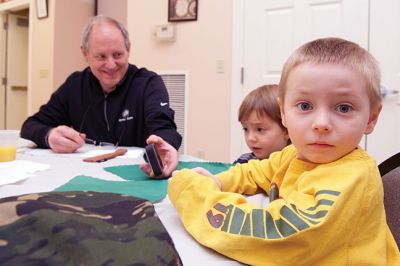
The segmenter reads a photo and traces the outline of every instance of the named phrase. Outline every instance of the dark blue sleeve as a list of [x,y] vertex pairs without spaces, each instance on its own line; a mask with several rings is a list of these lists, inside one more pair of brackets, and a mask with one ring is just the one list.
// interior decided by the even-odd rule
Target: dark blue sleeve
[[178,150],[180,146],[182,139],[181,135],[177,132],[177,128],[174,119],[174,111],[170,108],[168,92],[163,81],[160,76],[156,75],[150,79],[145,90],[145,95],[144,99],[145,103],[144,107],[145,115],[145,120],[146,126],[150,135],[153,134],[158,136],[162,138]]
[[59,87],[51,96],[48,102],[40,107],[39,111],[33,115],[27,118],[27,119],[23,124],[21,130],[21,137],[32,141],[40,148],[49,148],[49,147],[46,141],[46,137],[48,133],[51,129],[60,125],[65,125],[69,126],[71,123],[70,121],[67,102],[69,98],[68,94],[69,81],[67,80],[64,84]]

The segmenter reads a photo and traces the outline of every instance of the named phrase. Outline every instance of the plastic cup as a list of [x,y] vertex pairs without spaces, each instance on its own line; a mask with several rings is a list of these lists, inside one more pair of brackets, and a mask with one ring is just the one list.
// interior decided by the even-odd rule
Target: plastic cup
[[0,162],[3,162],[12,161],[16,159],[16,152],[18,145],[19,135],[19,131],[17,130],[0,130]]

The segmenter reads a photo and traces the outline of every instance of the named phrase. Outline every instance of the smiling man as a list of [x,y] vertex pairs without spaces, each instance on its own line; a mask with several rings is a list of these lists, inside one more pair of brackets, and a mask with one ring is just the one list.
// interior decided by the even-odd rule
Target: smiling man
[[[164,174],[168,176],[177,165],[178,155],[176,150],[180,147],[182,138],[176,129],[176,125],[174,121],[174,112],[169,105],[169,96],[161,77],[152,71],[129,64],[130,44],[128,32],[124,26],[114,19],[100,15],[92,18],[83,30],[81,50],[89,66],[83,70],[72,73],[66,80],[53,94],[47,104],[43,105],[37,113],[27,119],[22,127],[21,136],[34,142],[41,148],[49,148],[56,152],[63,153],[69,153],[74,152],[86,143],[98,145],[132,146],[143,147],[150,142],[156,144],[161,151],[161,157],[166,161]],[[149,167],[143,167],[144,171],[150,173]],[[163,155],[162,149],[169,150]],[[149,138],[152,134],[156,137]]]

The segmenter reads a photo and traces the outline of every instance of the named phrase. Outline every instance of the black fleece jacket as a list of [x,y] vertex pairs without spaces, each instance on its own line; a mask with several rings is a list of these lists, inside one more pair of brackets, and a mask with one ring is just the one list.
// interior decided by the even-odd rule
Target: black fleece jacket
[[169,96],[165,86],[160,76],[144,68],[138,68],[134,65],[130,65],[123,80],[117,85],[115,90],[107,94],[104,93],[97,78],[93,75],[89,68],[71,74],[64,83],[52,95],[47,104],[43,105],[37,113],[27,119],[24,123],[21,130],[21,136],[34,142],[41,148],[48,148],[46,141],[46,136],[51,129],[60,125],[70,126],[81,133],[85,133],[87,138],[97,142],[106,142],[123,146],[145,147],[145,141],[149,135],[154,134],[161,137],[177,149],[180,147],[182,138],[176,130],[176,125],[174,121],[174,112],[169,106]]

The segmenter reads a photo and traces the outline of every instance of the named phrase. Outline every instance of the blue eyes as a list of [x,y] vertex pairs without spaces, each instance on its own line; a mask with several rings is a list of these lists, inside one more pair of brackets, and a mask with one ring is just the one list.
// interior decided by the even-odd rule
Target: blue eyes
[[[347,113],[353,110],[354,110],[354,108],[348,104],[339,104],[339,105],[335,107],[335,110],[340,113]],[[297,108],[301,111],[309,111],[313,109],[313,106],[309,103],[305,102],[301,102],[296,104]]]
[[298,103],[297,106],[301,111],[307,111],[312,109],[312,108],[311,104],[304,102],[300,102],[302,103]]
[[338,106],[337,105],[336,110],[339,112],[343,113],[347,113],[353,110],[354,109],[350,106],[346,104],[342,104]]

